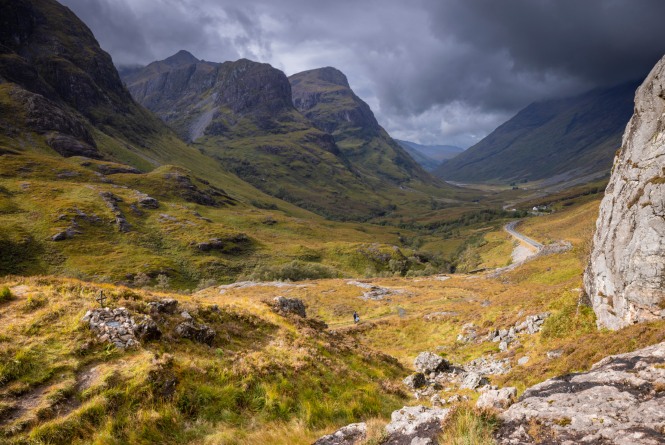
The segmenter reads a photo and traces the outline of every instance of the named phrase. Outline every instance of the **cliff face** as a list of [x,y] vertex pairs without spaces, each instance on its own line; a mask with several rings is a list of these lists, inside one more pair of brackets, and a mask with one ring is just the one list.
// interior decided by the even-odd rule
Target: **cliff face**
[[614,162],[613,172],[600,207],[590,262],[584,276],[585,289],[591,300],[598,319],[599,326],[615,329],[634,323],[652,319],[665,317],[665,57],[654,68],[637,92],[635,99],[635,111],[624,133],[622,146]]
[[314,130],[309,122],[295,110],[291,102],[291,89],[287,78],[282,72],[268,65],[243,59],[234,62],[216,63],[201,61],[185,51],[181,51],[167,59],[152,63],[140,71],[130,74],[124,79],[133,97],[142,104],[157,114],[186,140],[194,141],[203,136],[223,136],[233,139],[273,132],[280,133],[307,130]]

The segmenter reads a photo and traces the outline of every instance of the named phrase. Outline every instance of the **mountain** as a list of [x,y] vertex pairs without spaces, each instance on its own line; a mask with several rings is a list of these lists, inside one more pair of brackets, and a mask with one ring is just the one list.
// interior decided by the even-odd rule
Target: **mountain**
[[[68,9],[53,0],[0,0],[0,227],[0,276],[11,274],[34,275],[49,274],[126,283],[153,283],[158,279],[176,289],[192,289],[205,280],[230,281],[242,276],[266,279],[293,279],[300,277],[351,275],[388,271],[396,259],[413,256],[408,250],[395,249],[401,237],[388,228],[335,223],[264,193],[225,169],[218,160],[201,152],[203,147],[186,144],[153,113],[134,101],[122,83],[109,55],[101,49],[89,29]],[[330,153],[316,146],[323,166],[331,159],[361,188],[358,196],[374,198],[337,154],[332,137],[314,128],[292,107],[288,80],[281,74],[281,84],[287,99],[263,88],[259,77],[256,89],[268,107],[283,107],[304,130],[303,137],[320,138],[330,146]],[[241,95],[234,105],[246,104],[243,113],[253,114],[253,97]],[[352,216],[355,203],[360,208],[360,200],[344,202]],[[413,267],[424,269],[426,261],[413,260]],[[168,62],[181,64],[186,53]],[[365,201],[361,210],[366,214],[372,203]],[[324,198],[301,186],[319,201]],[[364,253],[371,242],[373,257]],[[252,115],[250,123],[262,123]],[[329,194],[338,192],[331,184]]]
[[[342,73],[331,68],[320,71],[329,75],[317,76],[318,70],[287,78],[284,73],[266,64],[243,59],[231,62],[217,63],[201,61],[186,51],[181,51],[166,59],[154,62],[140,70],[130,70],[123,79],[133,97],[156,114],[185,140],[205,154],[215,159],[226,169],[267,193],[333,219],[357,219],[382,215],[394,209],[396,200],[414,202],[414,194],[424,202],[429,199],[429,194],[450,196],[452,189],[429,176],[378,124],[368,106],[354,95]],[[315,95],[323,101],[316,106],[306,90],[313,85],[334,86],[342,92],[335,96]],[[413,187],[408,191],[399,188],[407,182]],[[309,104],[308,110],[297,110],[305,101]],[[338,113],[323,112],[332,108],[338,109]]]
[[526,180],[530,181],[546,179],[556,182],[561,182],[586,176],[601,176],[609,173],[614,154],[621,144],[621,135],[633,111],[633,96],[638,83],[632,82],[610,88],[598,89],[574,97],[537,102],[529,105],[478,143],[454,158],[445,162],[434,173],[442,179],[466,182],[509,182]]
[[368,176],[376,176],[394,183],[401,183],[416,180],[431,183],[432,179],[408,153],[396,142],[388,134],[379,124],[369,106],[352,91],[345,75],[340,71],[331,67],[326,67],[302,72],[289,77],[293,95],[293,102],[296,108],[318,128],[332,135],[340,149],[352,164]]
[[408,141],[399,140],[395,139],[407,152],[415,160],[428,172],[432,172],[440,165],[443,160],[450,159],[464,151],[462,148],[450,145],[423,145]]

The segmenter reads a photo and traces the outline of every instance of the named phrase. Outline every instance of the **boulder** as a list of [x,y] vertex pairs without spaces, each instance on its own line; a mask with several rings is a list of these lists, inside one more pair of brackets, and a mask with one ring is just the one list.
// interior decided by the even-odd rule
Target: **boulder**
[[152,312],[170,314],[174,314],[176,311],[179,302],[176,299],[168,298],[156,301],[148,303],[151,311]]
[[665,79],[665,56],[656,65],[636,92],[634,113],[626,128],[621,147],[615,159],[611,177],[600,205],[590,260],[584,275],[584,287],[597,317],[598,326],[613,329],[618,329],[637,322],[665,318],[665,176]]
[[475,389],[487,383],[487,379],[480,374],[475,372],[469,372],[465,375],[460,388],[463,389]]
[[284,314],[294,314],[302,318],[306,318],[306,309],[304,303],[299,299],[292,298],[292,299],[280,296],[273,299],[273,309],[277,312]]
[[490,389],[483,392],[477,400],[476,407],[482,409],[492,409],[503,410],[509,407],[517,395],[517,390],[513,387],[507,387],[499,389]]
[[434,353],[430,352],[421,352],[414,361],[414,367],[416,371],[421,373],[428,374],[433,372],[436,373],[445,371],[450,368],[450,364],[444,359],[438,355]]
[[365,423],[355,423],[343,427],[331,434],[320,438],[312,445],[355,445],[366,437],[367,431],[367,427]]
[[[665,438],[665,342],[633,352],[609,357],[595,364],[590,371],[553,378],[527,389],[519,401],[501,415],[502,425],[498,433],[499,445],[516,444],[556,443],[623,444],[664,444]],[[531,425],[538,425],[538,434],[534,434]]]
[[437,443],[436,438],[442,431],[442,423],[450,413],[450,409],[434,408],[428,408],[419,404],[419,406],[405,407],[392,413],[391,418],[391,422],[386,426],[385,431],[388,437],[382,442],[382,445],[410,445],[414,444],[423,445],[434,445]]
[[175,329],[175,334],[180,337],[189,339],[204,344],[211,345],[217,333],[211,328],[204,324],[199,324],[192,321],[186,321],[177,325]]
[[138,205],[143,208],[151,209],[155,209],[159,208],[159,203],[156,199],[146,195],[145,196],[141,196],[138,201]]
[[158,340],[162,337],[162,333],[155,321],[151,318],[145,315],[144,319],[137,323],[133,328],[134,334],[139,340],[144,341]]
[[403,382],[406,386],[413,390],[421,388],[427,385],[427,381],[423,373],[417,372],[405,378]]

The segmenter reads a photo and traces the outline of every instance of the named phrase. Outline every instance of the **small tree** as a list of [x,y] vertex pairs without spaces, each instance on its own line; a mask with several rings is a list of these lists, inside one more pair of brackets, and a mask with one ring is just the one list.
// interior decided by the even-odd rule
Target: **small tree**
[[159,274],[156,279],[157,283],[156,288],[161,289],[168,289],[170,285],[170,279],[167,275],[163,274]]
[[133,283],[135,287],[137,287],[142,288],[147,286],[150,282],[150,277],[146,274],[142,272],[140,272],[135,275]]

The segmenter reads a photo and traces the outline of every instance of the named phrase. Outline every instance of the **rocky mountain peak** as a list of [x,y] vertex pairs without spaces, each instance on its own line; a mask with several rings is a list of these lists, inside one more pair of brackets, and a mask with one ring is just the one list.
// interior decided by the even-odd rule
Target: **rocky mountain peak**
[[200,61],[196,57],[189,52],[185,50],[181,50],[179,51],[162,62],[170,66],[179,66],[195,64]]
[[592,303],[601,327],[616,329],[638,322],[665,317],[665,57],[654,68],[636,93],[634,113],[624,133],[622,146],[615,159],[611,178],[600,206],[590,261],[584,277],[585,289]]

